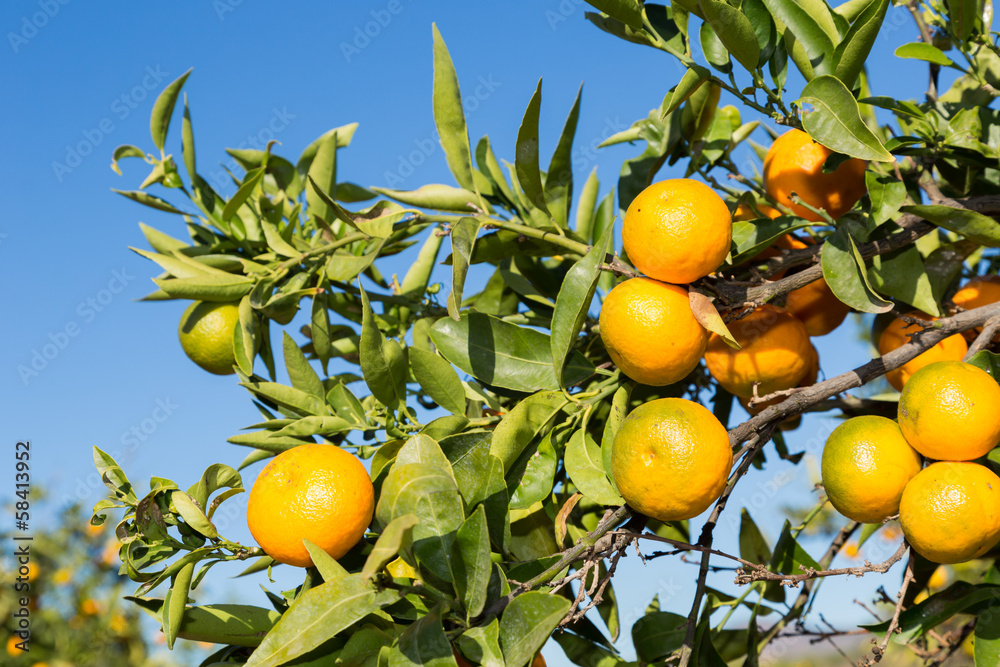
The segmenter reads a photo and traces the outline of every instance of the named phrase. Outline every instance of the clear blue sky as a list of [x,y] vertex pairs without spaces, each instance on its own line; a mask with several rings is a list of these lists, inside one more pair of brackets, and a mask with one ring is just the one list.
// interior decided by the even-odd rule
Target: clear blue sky
[[[18,438],[32,441],[33,479],[61,498],[78,498],[88,507],[103,496],[90,458],[93,444],[115,455],[141,490],[152,474],[173,479],[185,488],[212,462],[239,463],[247,452],[224,441],[258,417],[246,393],[232,377],[211,377],[185,358],[175,332],[185,302],[139,303],[159,269],[126,248],[146,246],[137,224],[141,221],[182,237],[182,222],[115,196],[109,188],[135,189],[146,174],[140,161],[124,161],[122,178],[108,168],[113,147],[128,143],[152,150],[148,120],[154,98],[166,84],[193,66],[187,85],[200,168],[210,180],[228,158],[222,149],[274,138],[283,144],[275,151],[294,160],[308,143],[331,127],[359,121],[353,145],[340,157],[340,175],[359,184],[413,188],[431,182],[453,183],[435,138],[431,107],[431,23],[436,20],[456,63],[473,141],[487,132],[499,156],[511,160],[519,120],[540,76],[544,75],[541,151],[547,159],[579,86],[585,84],[574,161],[579,184],[596,165],[604,193],[615,183],[621,161],[642,151],[639,145],[593,150],[598,142],[654,109],[681,74],[667,55],[604,35],[583,18],[587,6],[576,0],[499,3],[384,1],[350,4],[309,1],[284,5],[226,0],[185,3],[85,3],[78,0],[10,0],[0,10],[1,126],[4,130],[3,180],[7,203],[0,224],[0,269],[4,276],[0,394],[4,397],[0,434],[8,452]],[[665,558],[643,567],[631,556],[616,580],[624,618],[642,612],[659,580],[665,607],[686,613],[696,567]],[[815,498],[805,465],[791,469],[773,462],[747,479],[736,500],[750,507],[772,541],[781,527],[775,515],[784,505],[810,505]],[[890,59],[893,48],[917,37],[906,10],[892,8],[876,48],[871,75],[876,94],[910,97],[921,94],[927,71],[918,63]],[[827,377],[871,358],[852,325],[817,341]],[[827,602],[843,610],[834,616],[847,623],[856,617],[851,597],[870,598],[877,582],[892,590],[899,580],[898,568],[883,580],[829,588]],[[818,452],[832,423],[811,417],[790,439],[791,447]],[[205,603],[226,595],[265,602],[254,582],[240,581],[195,597]],[[237,498],[227,535],[250,542],[242,511],[245,501]],[[168,138],[168,151],[179,155],[179,113]],[[722,548],[734,548],[734,535],[725,519],[720,528]],[[730,574],[722,573],[713,585],[733,590]],[[561,664],[560,650],[550,646],[551,664]],[[0,501],[10,498],[11,486],[0,486]],[[244,474],[248,487],[260,465]],[[667,168],[660,177],[683,175]],[[280,582],[294,586],[297,574]]]

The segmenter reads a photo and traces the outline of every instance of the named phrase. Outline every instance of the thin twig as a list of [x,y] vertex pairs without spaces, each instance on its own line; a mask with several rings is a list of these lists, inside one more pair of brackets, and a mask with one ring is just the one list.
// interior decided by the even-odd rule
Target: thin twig
[[[894,613],[882,642],[872,650],[873,657],[869,658],[866,657],[867,662],[862,664],[869,666],[881,661],[885,653],[893,634],[897,633],[900,615],[902,611],[906,591],[914,576],[913,570],[915,558],[911,550],[909,557],[902,584],[898,595]],[[904,541],[903,546],[907,546]]]

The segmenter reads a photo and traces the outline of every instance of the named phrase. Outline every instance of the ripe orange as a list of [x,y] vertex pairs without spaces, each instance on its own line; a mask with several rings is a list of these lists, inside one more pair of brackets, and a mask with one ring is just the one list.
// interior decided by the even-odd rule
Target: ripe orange
[[311,566],[313,562],[302,541],[308,539],[336,559],[341,558],[362,538],[372,519],[374,508],[374,490],[368,473],[357,458],[336,446],[321,444],[306,444],[289,449],[275,457],[260,473],[252,488],[247,507],[248,526],[255,540],[268,555],[280,562],[301,567]]
[[[922,368],[932,363],[946,360],[961,361],[968,349],[967,343],[961,335],[955,334],[939,342],[902,366],[887,373],[886,378],[897,391],[901,391],[912,375]],[[919,331],[920,327],[915,324],[909,324],[900,318],[895,318],[883,331],[878,342],[878,353],[883,356],[909,342],[909,336]],[[938,319],[920,311],[911,311],[907,316],[930,321]]]
[[825,336],[842,324],[851,309],[836,297],[824,279],[821,278],[787,294],[785,304],[787,310],[803,322],[807,332],[810,336]]
[[627,376],[640,383],[655,386],[668,385],[683,379],[695,368],[705,349],[708,334],[691,312],[687,288],[640,277],[628,280],[616,286],[607,296],[602,306],[599,321],[601,338],[612,360]]
[[966,462],[937,462],[925,468],[906,485],[900,504],[900,521],[907,540],[914,550],[930,561],[941,564],[961,563],[982,556],[1000,540],[1000,478],[983,465]]
[[[745,203],[739,203],[733,214],[733,221],[750,221],[758,219],[759,217],[750,206]],[[765,204],[757,204],[756,207],[760,214],[772,219],[779,217],[782,213],[777,209]]]
[[839,425],[830,435],[823,450],[821,470],[823,484],[830,501],[836,510],[849,519],[863,523],[879,523],[898,512],[900,499],[907,482],[920,471],[922,463],[920,456],[907,442],[896,423],[884,417],[867,415],[852,418]]
[[[1000,300],[1000,276],[988,275],[986,276],[978,276],[972,279],[956,292],[952,298],[953,303],[965,310],[969,310],[995,303]],[[978,327],[974,330],[965,332],[965,336],[970,340],[974,339],[977,333],[983,329]],[[993,339],[1000,340],[1000,333]]]
[[765,156],[763,167],[763,179],[766,192],[776,201],[789,207],[797,216],[810,221],[822,221],[821,217],[798,204],[793,204],[790,197],[793,192],[810,205],[826,210],[835,220],[848,211],[866,193],[865,176],[866,163],[853,157],[842,163],[831,173],[823,173],[823,164],[833,152],[816,142],[805,132],[795,129],[791,129],[775,140]]
[[182,347],[187,356],[206,371],[219,375],[233,374],[236,362],[233,344],[234,331],[239,322],[239,312],[238,305],[231,303],[196,302],[187,308],[182,316],[179,327],[179,336]]
[[975,459],[988,453],[1000,440],[1000,387],[988,373],[970,364],[956,361],[941,361],[926,366],[912,376],[902,391],[898,409],[898,421],[903,434],[912,447],[929,459],[952,461],[965,461]]
[[16,645],[22,641],[15,635],[11,635],[6,644],[6,650],[9,656],[14,656],[22,652]]
[[689,179],[669,179],[651,185],[637,195],[628,208],[623,219],[622,234],[624,250],[635,267],[651,278],[669,283],[684,284],[692,282],[716,270],[724,261],[730,250],[732,231],[732,220],[730,212],[724,201],[708,185]]
[[705,353],[706,364],[711,375],[729,392],[743,399],[752,397],[754,384],[759,383],[758,396],[794,387],[806,376],[812,361],[811,344],[803,323],[781,308],[766,303],[744,318],[729,323],[729,330],[742,347],[739,351],[732,348],[717,334],[711,334]]
[[732,454],[727,430],[712,413],[700,404],[682,398],[662,398],[641,405],[628,415],[615,438],[612,451],[612,473],[620,493],[629,505],[646,516],[662,521],[685,520],[701,514],[719,497],[725,488],[732,463]]
[[[820,362],[818,354],[814,346],[810,344],[811,357],[810,362],[809,369],[806,374],[797,386],[800,387],[808,387],[816,383],[819,374],[820,366]],[[783,401],[787,397],[777,397],[766,402],[749,406],[749,399],[739,398],[741,405],[746,409],[749,414],[754,415],[758,414],[768,407],[775,405]],[[791,431],[796,429],[801,423],[801,415],[796,415],[792,417],[787,418],[779,424],[779,429],[783,431]]]

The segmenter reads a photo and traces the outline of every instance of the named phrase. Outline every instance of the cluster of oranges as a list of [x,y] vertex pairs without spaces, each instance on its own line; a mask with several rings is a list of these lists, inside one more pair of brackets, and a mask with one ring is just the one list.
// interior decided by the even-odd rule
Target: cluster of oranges
[[[740,349],[734,349],[719,335],[706,331],[692,312],[686,284],[717,270],[730,252],[733,216],[723,200],[707,186],[690,179],[671,179],[651,185],[635,198],[626,211],[622,232],[625,255],[644,276],[622,282],[607,295],[600,313],[600,334],[611,359],[625,375],[638,382],[656,387],[675,383],[688,375],[703,357],[710,375],[753,412],[768,405],[750,405],[751,398],[816,382],[820,361],[809,337],[828,334],[843,321],[849,310],[821,279],[787,295],[784,308],[767,304],[728,325]],[[641,405],[627,417],[613,443],[612,472],[618,490],[632,508],[662,521],[689,519],[703,512],[724,491],[733,461],[727,430],[711,412],[695,402],[667,397]],[[790,199],[793,192],[812,206],[839,218],[864,195],[864,161],[846,160],[831,174],[821,170],[831,152],[800,131],[792,130],[775,140],[763,163],[767,195],[802,218],[820,223],[822,216]],[[788,234],[777,241],[776,246],[791,250],[807,244]],[[735,211],[736,220],[759,218],[746,204]],[[762,214],[775,218],[781,213],[773,207],[759,206]]]
[[[980,557],[1000,540],[1000,478],[985,466],[973,461],[988,454],[1000,441],[1000,386],[990,375],[975,366],[958,361],[937,361],[924,366],[909,377],[902,389],[896,421],[876,416],[857,416],[842,423],[828,438],[822,457],[822,481],[831,504],[844,516],[862,523],[881,523],[898,513],[905,538],[918,553],[934,563],[952,564]],[[921,456],[931,462],[924,467]]]

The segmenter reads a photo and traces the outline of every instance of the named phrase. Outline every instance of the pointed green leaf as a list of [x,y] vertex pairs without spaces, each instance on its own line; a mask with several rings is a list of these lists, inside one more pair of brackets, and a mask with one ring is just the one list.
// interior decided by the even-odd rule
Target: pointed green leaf
[[844,225],[828,236],[822,247],[821,260],[824,278],[836,297],[841,301],[857,310],[874,313],[887,312],[892,309],[893,304],[881,298],[873,289],[868,280],[866,267],[847,229]]
[[384,405],[395,408],[398,404],[401,397],[396,394],[396,387],[390,374],[389,362],[385,352],[385,338],[376,323],[366,291],[360,286],[363,313],[361,339],[359,352],[361,369],[366,383],[375,398]]
[[[306,189],[306,197],[307,209],[310,216],[317,217],[330,221],[334,220],[335,214],[327,199],[336,199],[337,150],[339,146],[339,134],[335,131],[328,135],[319,143],[314,157],[309,164],[307,178],[315,187]],[[328,196],[321,196],[320,192]]]
[[611,484],[605,472],[600,448],[590,435],[581,429],[572,436],[566,449],[564,462],[567,473],[575,486],[587,498],[601,505],[622,505],[624,501]]
[[578,123],[582,90],[582,84],[565,123],[556,148],[550,161],[544,185],[545,197],[548,207],[552,214],[554,223],[567,229],[568,225],[569,210],[573,189],[572,160],[572,147]]
[[[798,103],[803,107],[802,120],[804,128],[813,139],[832,150],[858,159],[885,162],[892,162],[896,159],[886,150],[877,136],[868,129],[861,117],[857,101],[843,83],[835,76],[823,75],[813,79],[804,87]],[[810,106],[812,110],[806,110],[806,105]]]
[[926,272],[921,254],[915,246],[909,246],[899,250],[872,258],[868,274],[871,284],[880,293],[895,298],[931,315],[940,316],[941,314],[933,292],[933,286]]
[[660,116],[661,120],[665,119],[693,94],[693,93],[699,89],[704,82],[710,78],[711,72],[706,68],[699,65],[693,64],[687,70],[671,93],[670,102],[663,109]]
[[576,234],[586,242],[592,242],[592,234],[596,204],[600,185],[596,175],[597,167],[594,166],[581,191],[577,205],[575,228]]
[[181,90],[192,70],[191,68],[177,79],[167,85],[157,98],[154,104],[150,120],[150,130],[153,141],[157,148],[162,151],[164,146],[173,111]]
[[554,373],[561,382],[563,376],[563,368],[567,357],[576,342],[591,305],[601,273],[600,267],[606,258],[613,233],[613,227],[609,227],[604,236],[591,249],[586,255],[575,263],[566,274],[558,293],[552,319],[550,343]]
[[905,184],[901,181],[891,176],[880,176],[868,170],[865,175],[866,185],[872,203],[870,231],[885,223],[897,213],[904,202],[907,195]]
[[540,592],[531,591],[518,596],[506,607],[500,620],[500,642],[505,662],[508,667],[523,667],[531,662],[535,655],[548,639],[570,607],[570,601],[562,597]]
[[413,527],[418,522],[418,518],[411,514],[405,514],[397,517],[389,522],[377,540],[362,569],[361,576],[366,579],[370,579],[387,564],[395,558],[403,546],[409,543]]
[[394,648],[390,649],[387,667],[456,667],[452,646],[449,642],[442,624],[440,610],[435,608],[417,621],[407,626]]
[[478,195],[467,189],[441,184],[429,184],[420,187],[416,190],[406,191],[381,188],[372,186],[372,190],[404,204],[423,208],[448,211],[465,212],[475,211],[479,201]]
[[642,8],[636,0],[588,0],[588,4],[592,5],[605,13],[609,16],[623,23],[634,30],[638,31],[643,29],[643,23]]
[[121,145],[116,147],[113,153],[111,167],[118,175],[122,175],[117,163],[122,159],[131,157],[144,158],[145,154],[141,149],[133,145]]
[[307,539],[303,539],[302,542],[313,562],[313,567],[315,567],[324,581],[332,581],[341,577],[348,575],[347,570],[342,566],[325,551],[314,543]]
[[955,208],[943,205],[918,205],[901,207],[901,211],[917,215],[934,224],[957,233],[970,240],[989,247],[1000,247],[1000,224],[992,218],[972,210],[961,208]]
[[533,453],[528,448],[519,456],[508,475],[508,487],[511,491],[509,506],[511,510],[529,508],[536,503],[548,499],[552,494],[555,475],[559,458],[553,446],[552,439],[554,431],[550,431],[543,436]]
[[849,30],[835,50],[834,57],[837,78],[849,88],[853,89],[878,35],[890,3],[889,0],[872,0],[851,25]]
[[923,42],[915,42],[902,45],[895,50],[894,55],[901,58],[918,59],[942,66],[951,67],[957,67],[955,63],[944,53],[939,49],[931,44]]
[[392,590],[376,591],[372,584],[358,575],[348,575],[319,585],[302,594],[274,626],[246,663],[246,667],[277,667],[312,650],[370,613],[398,600],[398,595]]
[[456,553],[453,558],[456,563],[456,576],[455,585],[468,617],[478,616],[482,611],[486,603],[487,588],[492,570],[492,562],[490,556],[490,545],[485,508],[480,504],[458,529],[453,547]]
[[495,429],[490,446],[490,452],[499,458],[503,464],[505,472],[509,470],[534,437],[568,404],[568,400],[561,391],[544,391],[532,395],[518,403],[503,418]]
[[464,389],[461,381],[451,364],[435,353],[413,347],[408,349],[410,363],[414,377],[428,396],[442,407],[455,415],[465,415],[466,401]]
[[162,629],[165,637],[167,648],[171,650],[183,620],[186,608],[188,595],[195,566],[193,561],[185,564],[175,576],[173,583],[164,598],[162,610]]
[[515,156],[515,168],[519,184],[532,207],[549,214],[540,172],[538,143],[540,106],[541,102],[541,79],[539,79],[536,89],[528,105],[518,131]]
[[224,207],[222,215],[223,220],[228,221],[235,215],[237,211],[248,199],[262,180],[264,175],[264,168],[260,167],[247,173],[242,183],[237,191]]
[[321,398],[325,398],[326,393],[318,375],[309,363],[299,346],[286,331],[283,331],[283,353],[287,372],[293,387]]
[[452,229],[451,233],[453,268],[452,290],[448,297],[447,306],[449,314],[454,321],[459,321],[465,281],[476,238],[481,227],[480,219],[469,217],[463,217]]
[[190,112],[188,106],[186,94],[184,100],[184,111],[182,123],[182,153],[184,164],[190,180],[194,183],[196,175],[196,156],[193,133],[193,129]]
[[[464,312],[457,322],[447,318],[438,319],[431,331],[431,337],[442,356],[460,369],[484,383],[521,391],[535,391],[539,389],[557,389],[561,385],[553,370],[550,338],[546,334],[510,323],[482,313]],[[595,371],[592,363],[578,351],[573,349],[565,365],[563,379],[567,386],[575,384],[590,376]]]
[[466,190],[475,191],[472,173],[471,152],[459,84],[452,60],[447,47],[436,25],[432,24],[434,47],[433,110],[435,122],[447,162],[458,184]]
[[699,0],[699,4],[705,16],[706,20],[729,52],[743,67],[752,72],[757,69],[760,50],[754,29],[748,18],[738,9],[730,5],[723,0]]
[[120,194],[139,203],[154,209],[176,214],[187,215],[185,212],[178,209],[168,202],[158,197],[149,194],[143,191],[124,191],[111,188],[113,192]]

